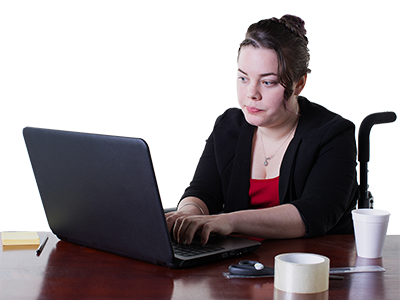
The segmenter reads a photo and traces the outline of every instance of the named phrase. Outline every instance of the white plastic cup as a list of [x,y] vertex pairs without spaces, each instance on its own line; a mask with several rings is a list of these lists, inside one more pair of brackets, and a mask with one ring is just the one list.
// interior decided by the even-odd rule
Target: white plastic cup
[[386,211],[382,210],[363,208],[363,209],[352,210],[352,215],[355,233],[357,256],[365,258],[381,258],[388,225],[390,213]]

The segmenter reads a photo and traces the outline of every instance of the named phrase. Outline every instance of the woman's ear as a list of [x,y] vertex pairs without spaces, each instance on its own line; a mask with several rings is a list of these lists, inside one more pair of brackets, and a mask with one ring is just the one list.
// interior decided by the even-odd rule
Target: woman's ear
[[294,94],[297,95],[299,95],[304,88],[306,83],[307,78],[307,74],[305,75],[296,83],[295,88]]

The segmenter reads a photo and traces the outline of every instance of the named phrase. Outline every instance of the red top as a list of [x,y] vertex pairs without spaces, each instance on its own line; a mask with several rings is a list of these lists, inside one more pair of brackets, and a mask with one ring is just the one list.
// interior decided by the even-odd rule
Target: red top
[[255,209],[272,207],[280,204],[279,199],[279,176],[271,179],[250,179],[250,188],[249,192],[250,200],[250,204],[249,208]]

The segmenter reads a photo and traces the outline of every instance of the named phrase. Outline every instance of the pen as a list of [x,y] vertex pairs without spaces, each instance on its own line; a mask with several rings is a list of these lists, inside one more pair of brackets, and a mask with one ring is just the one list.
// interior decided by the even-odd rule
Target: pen
[[44,240],[40,245],[36,251],[36,255],[39,256],[43,250],[49,238],[49,237],[50,236],[46,235]]
[[344,280],[344,277],[342,276],[333,275],[329,275],[329,279],[332,280]]

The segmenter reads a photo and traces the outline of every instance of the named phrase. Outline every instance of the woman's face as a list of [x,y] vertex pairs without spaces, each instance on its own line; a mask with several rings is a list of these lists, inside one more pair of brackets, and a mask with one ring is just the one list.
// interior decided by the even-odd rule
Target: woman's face
[[276,53],[272,50],[263,48],[255,48],[252,46],[244,46],[240,52],[238,62],[238,76],[237,87],[238,101],[248,123],[255,126],[268,127],[272,127],[282,125],[297,112],[297,98],[293,95],[286,101],[284,98],[284,87],[278,81],[278,62]]

